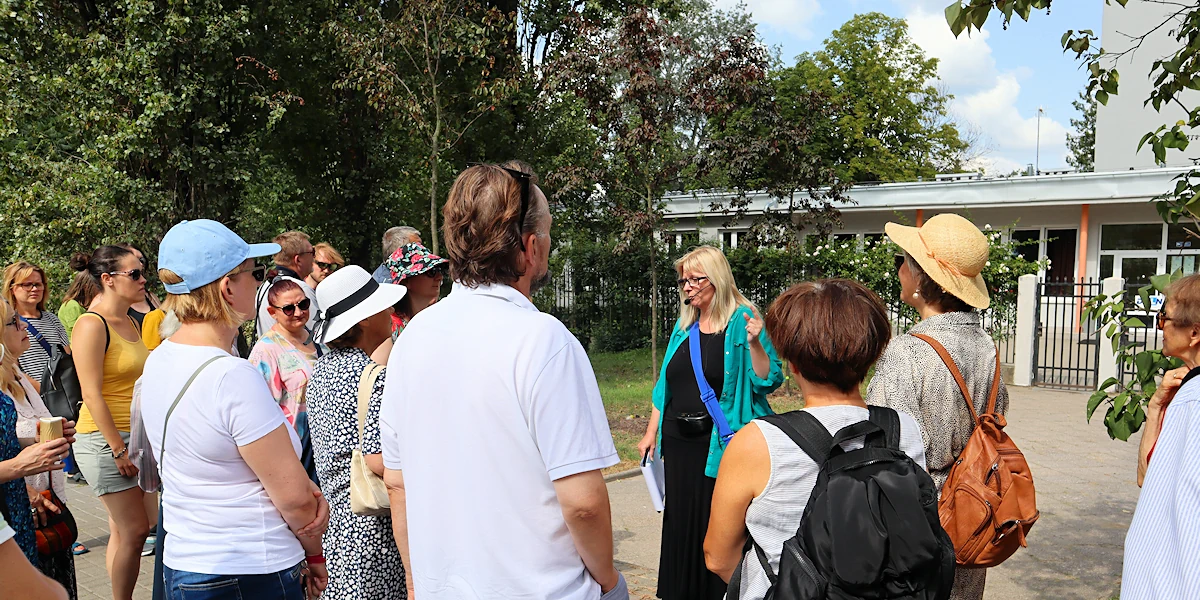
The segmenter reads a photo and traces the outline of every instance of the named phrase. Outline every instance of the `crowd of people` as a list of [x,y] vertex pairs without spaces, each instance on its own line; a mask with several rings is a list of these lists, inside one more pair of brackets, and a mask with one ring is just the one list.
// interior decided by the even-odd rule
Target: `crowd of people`
[[[20,260],[4,270],[0,306],[0,545],[6,589],[28,590],[28,598],[77,598],[72,531],[62,469],[71,461],[110,517],[106,564],[115,600],[132,598],[146,539],[156,535],[155,598],[390,599],[408,598],[628,598],[628,586],[614,564],[610,505],[602,470],[619,462],[587,352],[561,322],[537,309],[530,298],[550,280],[552,214],[533,169],[517,161],[470,167],[456,177],[443,212],[446,258],[430,253],[412,227],[393,227],[382,238],[385,260],[373,272],[347,263],[335,248],[292,230],[267,243],[249,244],[226,226],[210,220],[181,221],[163,236],[154,269],[167,295],[161,300],[148,290],[145,255],[128,244],[103,246],[71,260],[77,272],[56,315],[46,310],[48,280],[40,267]],[[795,284],[763,311],[740,293],[723,253],[704,245],[677,259],[680,310],[651,399],[649,424],[638,451],[665,462],[665,503],[657,595],[662,599],[768,598],[796,557],[784,553],[830,477],[810,447],[813,436],[824,439],[823,458],[884,446],[909,465],[919,489],[941,489],[984,412],[1002,417],[1009,405],[994,346],[977,313],[990,303],[981,274],[989,253],[987,237],[962,216],[938,215],[918,228],[889,224],[886,233],[904,251],[898,274],[905,300],[922,318],[909,335],[895,336],[880,297],[853,280],[818,280]],[[1162,412],[1196,395],[1187,371],[1172,371],[1151,405],[1139,476],[1146,472],[1146,492],[1170,498],[1180,484],[1162,470],[1188,467],[1186,433]],[[1173,286],[1159,323],[1171,341],[1163,350],[1195,366],[1200,349],[1200,282],[1193,276]],[[911,597],[982,599],[987,569],[955,567],[953,555],[909,581]],[[41,397],[63,355],[72,357],[82,402],[57,440],[37,441],[38,422],[52,415]],[[1170,561],[1159,559],[1158,525],[1140,507],[1129,536],[1146,568],[1139,578],[1127,560],[1125,586],[1161,587]],[[805,408],[780,421],[767,399],[790,375],[803,393]],[[933,513],[934,540],[946,538]],[[454,289],[440,298],[447,273]],[[253,319],[253,344],[242,333]]]

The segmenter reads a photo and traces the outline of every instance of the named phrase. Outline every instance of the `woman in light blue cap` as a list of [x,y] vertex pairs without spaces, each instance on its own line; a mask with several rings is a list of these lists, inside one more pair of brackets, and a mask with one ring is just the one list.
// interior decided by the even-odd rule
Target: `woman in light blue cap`
[[278,253],[278,244],[248,244],[219,222],[198,220],[178,223],[163,238],[159,251],[159,276],[168,293],[163,309],[173,312],[182,326],[148,358],[141,381],[141,417],[161,473],[163,522],[170,537],[165,542],[163,583],[168,597],[196,595],[205,598],[251,598],[294,600],[319,595],[328,580],[321,542],[328,520],[328,506],[299,461],[300,443],[259,373],[250,363],[229,353],[240,326],[254,315],[256,289],[265,277],[265,267],[257,267],[253,259]]

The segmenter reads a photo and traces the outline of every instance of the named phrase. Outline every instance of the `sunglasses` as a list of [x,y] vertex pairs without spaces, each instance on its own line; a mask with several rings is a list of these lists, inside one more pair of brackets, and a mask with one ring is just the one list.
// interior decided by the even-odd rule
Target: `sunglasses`
[[321,269],[326,271],[333,272],[342,266],[336,263],[331,263],[319,261],[315,261],[315,265]]
[[136,281],[143,279],[144,273],[143,269],[131,269],[133,270],[121,271],[115,271],[107,273],[111,276],[120,275],[124,275],[130,277],[131,280]]
[[1166,323],[1176,319],[1169,317],[1165,311],[1160,311],[1156,316],[1156,323],[1157,329],[1161,330],[1165,330]]
[[311,305],[311,300],[307,298],[299,302],[282,306],[272,306],[286,315],[290,317],[298,310],[302,312],[308,311]]

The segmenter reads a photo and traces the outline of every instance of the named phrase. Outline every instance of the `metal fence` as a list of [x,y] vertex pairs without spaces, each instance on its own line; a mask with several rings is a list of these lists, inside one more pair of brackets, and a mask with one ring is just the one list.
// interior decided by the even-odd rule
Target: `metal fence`
[[1041,386],[1070,389],[1092,389],[1096,386],[1099,367],[1099,345],[1103,339],[1094,321],[1082,319],[1082,307],[1102,291],[1100,282],[1089,279],[1075,282],[1039,282],[1037,297],[1037,339],[1034,349],[1034,383]]
[[[1139,297],[1140,284],[1127,283],[1125,287],[1124,303],[1125,317],[1136,317],[1141,323],[1141,327],[1134,325],[1125,327],[1122,336],[1122,345],[1129,343],[1135,344],[1135,352],[1162,349],[1162,332],[1157,329],[1156,324],[1157,313],[1161,310],[1161,303],[1155,303],[1152,295],[1151,306],[1144,306]],[[1131,364],[1118,364],[1119,377],[1123,383],[1131,383],[1136,375],[1136,367]]]

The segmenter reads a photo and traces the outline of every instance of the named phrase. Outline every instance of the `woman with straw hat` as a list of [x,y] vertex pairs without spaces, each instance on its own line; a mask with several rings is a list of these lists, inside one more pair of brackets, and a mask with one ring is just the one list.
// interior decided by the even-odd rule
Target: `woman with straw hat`
[[[916,309],[922,319],[908,333],[926,335],[944,346],[964,377],[977,411],[983,413],[996,372],[996,346],[983,326],[978,311],[989,307],[989,294],[981,273],[989,258],[988,238],[973,224],[959,215],[943,214],[932,217],[919,229],[888,222],[884,231],[906,254],[898,272],[904,302]],[[961,453],[975,425],[958,385],[933,346],[911,334],[896,336],[878,362],[867,392],[867,402],[909,413],[921,425],[928,471],[939,488],[945,483],[950,469]],[[986,569],[958,569],[951,598],[958,600],[977,600],[983,597]],[[1003,416],[1008,406],[1008,392],[1001,380],[995,411]]]

